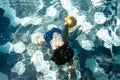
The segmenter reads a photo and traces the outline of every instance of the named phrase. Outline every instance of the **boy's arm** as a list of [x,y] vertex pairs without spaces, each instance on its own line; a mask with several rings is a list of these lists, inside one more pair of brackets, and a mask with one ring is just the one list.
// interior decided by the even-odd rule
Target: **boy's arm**
[[69,30],[68,32],[68,27],[65,23],[63,30],[62,31],[63,42],[64,40],[65,44],[69,44],[68,41],[68,36]]
[[77,21],[76,20],[73,16],[67,15],[66,17],[65,15],[64,21],[65,19],[65,24],[62,32],[63,42],[64,40],[65,44],[69,44],[68,39],[68,33],[69,33],[68,29],[74,27],[75,26]]

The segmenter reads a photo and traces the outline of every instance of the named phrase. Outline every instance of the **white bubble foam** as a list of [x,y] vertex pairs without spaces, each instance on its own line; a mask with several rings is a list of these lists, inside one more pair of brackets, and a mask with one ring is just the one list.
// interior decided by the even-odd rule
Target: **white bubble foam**
[[120,26],[120,19],[118,18],[117,17],[117,21],[116,25],[119,26]]
[[80,27],[83,32],[89,32],[93,27],[93,25],[88,22],[84,22],[84,24]]
[[14,48],[14,52],[19,53],[20,53],[20,54],[24,52],[26,48],[25,44],[21,41],[18,42],[13,45]]
[[112,40],[112,38],[109,34],[107,29],[105,29],[101,28],[99,31],[98,30],[96,35],[99,36],[97,37],[106,42],[109,42],[109,44]]
[[79,10],[75,7],[73,6],[70,0],[60,0],[62,6],[68,13],[69,14],[75,17],[77,21],[77,24],[78,26],[84,24],[84,23],[86,20],[85,19],[85,15],[81,14],[82,15],[78,15]]
[[98,24],[102,24],[106,21],[106,17],[105,17],[104,13],[100,12],[96,12],[94,15],[94,21]]
[[102,4],[102,2],[101,1],[103,0],[91,0],[93,5],[96,7],[97,6],[103,5]]
[[16,11],[12,8],[8,6],[3,6],[5,7],[1,7],[5,10],[4,16],[8,17],[10,19],[11,25],[15,26],[14,27],[18,25],[19,24],[20,24],[19,18],[17,17],[16,16]]
[[89,40],[84,40],[84,38],[81,42],[82,49],[83,48],[86,50],[92,50],[94,46],[94,42]]
[[38,32],[37,33],[33,33],[31,36],[31,42],[35,44],[40,44],[44,42],[45,41],[43,37],[43,34]]
[[48,7],[46,11],[47,11],[46,14],[47,16],[54,17],[56,16],[57,12],[56,8],[53,6],[49,6],[51,7]]
[[48,70],[50,69],[50,65],[48,61],[44,61],[43,54],[41,51],[37,50],[37,52],[36,50],[31,59],[31,61],[34,65],[36,69],[37,72],[41,72],[40,71],[44,74],[44,79],[46,80],[50,79],[48,80],[56,80],[56,73],[57,72]]
[[47,26],[48,30],[51,30],[52,28],[56,28],[58,27],[54,24],[50,24],[49,26],[48,24],[48,28]]
[[26,68],[25,69],[25,64],[23,62],[19,61],[20,62],[17,62],[11,70],[11,72],[14,72],[18,74],[18,75],[22,75],[24,72]]
[[41,19],[38,15],[38,17],[34,16],[27,16],[29,17],[19,18],[19,23],[20,21],[21,25],[26,26],[30,24],[37,25],[41,23]]

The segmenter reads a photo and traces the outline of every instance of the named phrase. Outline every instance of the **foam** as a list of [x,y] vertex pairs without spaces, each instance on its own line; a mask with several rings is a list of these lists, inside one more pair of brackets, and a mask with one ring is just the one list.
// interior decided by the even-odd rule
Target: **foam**
[[50,30],[53,28],[57,28],[58,27],[54,24],[49,24],[51,25],[48,25],[47,29]]
[[[25,25],[32,24],[36,25],[40,24],[41,20],[42,19],[38,16],[29,16],[22,18],[17,17],[16,15],[16,11],[12,8],[11,8],[8,0],[6,0],[4,1],[0,1],[1,6],[0,7],[4,9],[5,11],[4,16],[8,17],[10,19],[11,25],[13,25],[15,28],[18,24],[22,24],[22,26],[27,26]],[[41,9],[43,8],[43,4],[42,0],[40,0],[40,5],[38,7],[38,11],[37,12]],[[5,2],[6,4],[3,3]]]
[[26,48],[25,44],[22,42],[20,41],[14,44],[10,43],[12,42],[7,42],[5,45],[1,45],[0,48],[0,52],[7,53],[9,54],[14,51],[14,52],[19,53],[20,53],[20,54],[24,52]]
[[80,28],[82,31],[88,33],[93,27],[93,25],[88,22],[84,22],[84,23]]
[[21,41],[20,41],[16,43],[15,43],[13,47],[14,47],[14,52],[19,53],[20,53],[20,54],[24,52],[26,48],[25,44]]
[[16,16],[16,11],[12,8],[8,6],[4,5],[6,6],[2,7],[5,11],[4,16],[8,17],[10,19],[11,25],[15,26],[14,27],[18,25],[19,24],[20,24],[19,18],[17,17]]
[[18,75],[22,75],[26,69],[25,66],[26,65],[22,62],[21,61],[17,62],[11,70],[11,72],[14,72],[18,74]]
[[118,18],[117,17],[117,21],[116,25],[119,26],[120,26],[120,19]]
[[98,32],[97,30],[96,36],[97,34],[98,38],[104,41],[104,46],[107,48],[111,48],[111,47],[113,43],[113,39],[109,34],[107,29],[105,29],[101,28]]
[[29,17],[19,18],[19,23],[20,21],[21,25],[26,26],[30,24],[37,25],[41,23],[41,19],[38,15],[38,17],[34,16],[27,16]]
[[38,32],[39,33],[33,33],[31,36],[31,42],[35,44],[40,44],[44,42],[45,41],[43,37],[43,34]]
[[[44,60],[43,55],[43,53],[39,50],[36,51],[32,50],[31,55],[32,56],[31,61],[35,67],[37,72],[42,72],[45,80],[56,80],[56,71],[51,71],[49,70],[50,66],[49,62]],[[71,0],[60,0],[61,4],[63,7],[68,13],[69,14],[73,16],[77,19],[77,26],[83,25],[79,28],[84,32],[89,31],[94,27],[88,22],[86,22],[86,17],[85,15],[81,13],[81,11],[77,9],[77,8],[72,5]],[[42,19],[41,17],[43,16],[27,16],[23,18],[20,18],[16,17],[16,13],[15,10],[9,7],[10,5],[8,1],[7,6],[4,5],[5,12],[4,16],[8,16],[11,20],[11,24],[15,26],[19,24],[21,24],[23,26],[27,26],[28,24],[32,24],[37,25],[41,24]],[[108,48],[111,48],[114,43],[115,46],[119,46],[120,44],[120,38],[114,33],[110,36],[107,29],[100,29],[97,33],[97,35],[100,39],[104,41],[104,46]],[[3,45],[0,46],[0,50],[1,52],[10,53],[13,51],[15,51],[17,53],[23,53],[26,49],[26,47],[24,43],[20,41],[14,44],[13,44],[9,42],[7,44]],[[88,58],[86,61],[86,67],[90,69],[93,73],[93,75],[100,76],[100,77],[101,79],[98,80],[108,80],[103,75],[104,74],[104,70],[101,68],[100,68],[95,59]],[[23,62],[19,62],[17,63],[16,63],[14,67],[13,67],[11,71],[14,72],[19,73],[17,74],[22,75],[23,74],[25,70],[25,66]],[[104,13],[98,12],[96,12],[94,16],[95,22],[98,24],[103,24],[106,20],[106,16],[105,18]],[[93,41],[83,39],[80,43],[82,47],[83,48],[87,50],[93,50],[91,49],[95,46],[94,45]],[[54,6],[51,6],[47,8],[47,12],[46,15],[52,17],[54,17],[60,14],[57,14],[57,11]],[[102,5],[102,0],[91,0],[93,5],[96,7]],[[36,37],[42,34],[40,33],[33,33],[31,36],[31,40],[33,44],[36,39],[38,38]],[[38,0],[41,2],[39,7],[38,10],[38,11],[43,8],[43,4],[42,0]],[[77,77],[80,78],[81,78],[81,74],[77,70],[76,68]],[[48,30],[52,28],[52,26],[55,26],[56,28],[56,25],[48,25],[48,23],[46,23],[48,26]],[[120,25],[119,22],[120,22],[118,18],[117,23],[117,25]],[[73,50],[77,53],[78,52],[77,50]],[[116,62],[120,62],[118,56],[118,61]],[[4,4],[0,2],[0,4],[1,4],[3,5]],[[77,54],[75,55],[77,58]],[[32,46],[32,47],[36,48],[33,46]],[[103,76],[102,78],[101,76],[101,75]],[[5,0],[7,1],[9,0]],[[72,27],[71,29],[73,29]],[[20,46],[20,50],[19,48]],[[95,79],[97,80],[99,79]]]
[[47,16],[54,17],[57,15],[57,11],[55,7],[53,5],[49,7],[48,7],[46,11],[47,11],[46,14]]
[[111,49],[113,44],[115,46],[120,46],[120,37],[116,35],[116,31],[118,27],[119,28],[119,26],[116,26],[115,30],[114,31],[110,29],[111,31],[111,37],[109,34],[107,29],[105,29],[101,28],[98,32],[97,30],[96,36],[97,34],[98,38],[104,41],[104,47]]
[[81,79],[81,72],[80,71],[76,69],[75,71],[77,76],[77,80]]
[[120,46],[120,37],[119,37],[114,33],[116,32],[112,33],[113,41],[114,46]]
[[43,8],[44,4],[43,5],[43,0],[39,0],[40,4],[38,8],[40,10]]
[[102,2],[101,1],[103,0],[91,0],[93,5],[96,7],[97,6],[103,5],[102,4]]
[[83,23],[87,20],[85,20],[85,16],[83,14],[79,15],[78,14],[79,10],[73,6],[70,0],[60,0],[62,6],[68,13],[69,14],[75,17],[77,21],[77,26],[79,26],[83,24],[85,24]]
[[104,41],[112,40],[111,39],[111,38],[108,34],[108,30],[106,29],[101,28],[97,33],[97,36]]
[[99,12],[95,12],[94,17],[94,21],[98,24],[102,24],[107,20],[104,14],[105,13]]
[[49,62],[48,61],[44,61],[43,57],[43,53],[39,50],[36,50],[31,59],[31,61],[34,65],[36,69],[37,72],[42,72],[44,75],[44,79],[46,80],[50,79],[48,80],[56,80],[56,72],[55,71],[51,71],[49,70],[50,66]]
[[90,51],[88,50],[92,50],[94,46],[94,42],[89,40],[86,40],[82,39],[81,44],[82,48],[85,48],[83,49]]
[[10,6],[9,0],[3,0],[5,1],[0,0],[0,7],[9,6]]

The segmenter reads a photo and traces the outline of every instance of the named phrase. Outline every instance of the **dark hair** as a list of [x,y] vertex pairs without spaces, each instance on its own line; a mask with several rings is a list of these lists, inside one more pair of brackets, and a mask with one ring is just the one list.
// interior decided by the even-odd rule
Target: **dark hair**
[[55,62],[57,65],[61,65],[66,63],[70,61],[71,60],[72,60],[74,53],[73,51],[68,45],[64,44],[64,45],[60,47],[53,51],[53,56],[52,54],[51,60]]

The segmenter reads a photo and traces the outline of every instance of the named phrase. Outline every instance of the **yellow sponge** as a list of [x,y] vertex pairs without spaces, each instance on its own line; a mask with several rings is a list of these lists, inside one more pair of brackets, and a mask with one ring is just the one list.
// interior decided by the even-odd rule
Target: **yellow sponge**
[[72,15],[68,15],[64,17],[65,22],[67,26],[71,28],[71,27],[75,26],[77,21],[76,21],[75,17],[71,16]]

